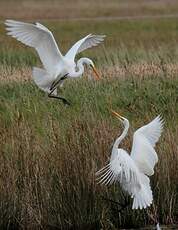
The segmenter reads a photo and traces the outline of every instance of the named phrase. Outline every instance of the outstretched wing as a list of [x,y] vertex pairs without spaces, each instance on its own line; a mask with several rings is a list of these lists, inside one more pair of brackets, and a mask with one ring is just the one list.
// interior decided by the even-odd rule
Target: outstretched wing
[[157,116],[155,119],[148,124],[140,128],[134,133],[133,140],[133,144],[130,157],[134,160],[138,167],[141,172],[145,174],[150,176],[154,174],[154,167],[158,160],[158,158],[157,154],[154,149],[156,143],[159,139],[163,128],[163,121],[162,121],[160,116]]
[[52,33],[46,27],[39,23],[33,24],[27,23],[11,20],[6,20],[5,23],[7,26],[8,35],[10,35],[25,44],[36,49],[44,66],[49,73],[53,73],[54,69],[54,65],[55,66],[61,61],[63,57],[60,51],[59,50]]
[[151,204],[153,199],[149,178],[145,175],[144,174],[139,172],[138,168],[134,161],[127,153],[127,152],[122,149],[117,149],[116,148],[117,152],[115,151],[112,155],[110,163],[96,173],[98,182],[104,184],[111,184],[116,181],[120,182],[122,188],[130,194],[133,199],[133,203],[132,208],[135,209],[141,208],[139,209],[145,208]]
[[129,191],[130,193],[134,193],[135,191],[140,189],[140,184],[139,179],[138,170],[135,164],[126,151],[122,149],[116,149],[117,152],[114,155],[114,157],[112,157],[110,163],[96,173],[97,179],[99,183],[106,184],[111,184],[116,181],[120,182],[120,183],[124,188],[127,187],[128,184],[131,185],[133,191]]
[[76,54],[80,53],[81,52],[86,49],[90,48],[94,46],[96,46],[104,40],[105,36],[106,35],[94,35],[90,34],[88,35],[74,44],[68,52],[67,52],[65,56],[70,59],[74,61]]

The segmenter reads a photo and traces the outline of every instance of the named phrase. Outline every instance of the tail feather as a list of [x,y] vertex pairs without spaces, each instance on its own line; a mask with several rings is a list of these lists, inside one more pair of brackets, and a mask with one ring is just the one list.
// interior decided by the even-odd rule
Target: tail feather
[[140,209],[138,208],[142,209],[147,207],[150,206],[153,200],[153,197],[152,192],[150,186],[144,185],[143,184],[139,192],[133,196],[134,198],[133,202],[132,209]]
[[[48,93],[50,93],[50,89],[52,82],[52,80],[48,73],[43,69],[37,67],[33,67],[32,73],[33,79],[37,86],[44,91]],[[57,93],[57,88],[53,93],[53,95],[56,95]]]

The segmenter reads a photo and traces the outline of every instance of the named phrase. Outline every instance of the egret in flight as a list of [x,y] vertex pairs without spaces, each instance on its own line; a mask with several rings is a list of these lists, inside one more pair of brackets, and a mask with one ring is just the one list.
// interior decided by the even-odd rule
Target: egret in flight
[[111,184],[118,181],[123,189],[129,193],[133,199],[132,209],[139,209],[145,208],[151,204],[153,200],[152,189],[151,191],[149,175],[150,176],[154,174],[154,166],[158,161],[158,157],[156,152],[154,148],[156,143],[160,137],[163,127],[163,121],[160,116],[158,116],[148,124],[140,128],[134,133],[133,140],[132,150],[130,156],[124,149],[118,148],[120,142],[126,137],[129,127],[129,121],[125,118],[114,111],[111,113],[116,116],[120,120],[124,126],[124,130],[122,134],[117,138],[113,146],[110,161],[110,163],[96,173],[99,183],[106,184]]
[[32,76],[33,74],[33,79],[37,86],[44,91],[47,92],[49,97],[57,98],[62,100],[64,104],[68,104],[68,101],[64,98],[57,95],[57,86],[63,84],[64,79],[68,78],[72,78],[79,77],[84,73],[84,64],[92,68],[94,72],[97,79],[100,77],[96,69],[92,60],[88,58],[81,58],[75,63],[75,56],[79,53],[91,47],[96,46],[104,40],[105,35],[94,35],[90,34],[80,40],[73,45],[65,55],[62,55],[58,47],[51,31],[43,25],[37,22],[36,24],[26,23],[13,20],[6,20],[5,23],[7,27],[8,34],[20,41],[24,44],[29,46],[35,48],[39,56],[44,67],[44,69],[35,67],[33,69]]

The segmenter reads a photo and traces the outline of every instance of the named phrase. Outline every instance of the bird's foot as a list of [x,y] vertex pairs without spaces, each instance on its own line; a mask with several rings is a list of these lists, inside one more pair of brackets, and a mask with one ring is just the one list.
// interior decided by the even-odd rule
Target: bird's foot
[[71,104],[69,101],[64,98],[63,97],[62,101],[65,106],[70,106]]
[[68,101],[63,97],[54,95],[50,92],[48,95],[48,97],[57,99],[62,101],[64,105],[68,105],[67,106],[71,105],[69,101]]

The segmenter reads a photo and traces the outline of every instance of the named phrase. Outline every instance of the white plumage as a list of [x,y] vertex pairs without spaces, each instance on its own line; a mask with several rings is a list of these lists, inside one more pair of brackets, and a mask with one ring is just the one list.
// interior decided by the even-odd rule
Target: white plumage
[[[44,70],[35,67],[33,70],[33,78],[35,82],[39,87],[41,89],[46,92],[51,92],[51,88],[52,84],[55,85],[54,83],[59,81],[63,76],[67,75],[67,77],[78,77],[82,75],[84,71],[84,64],[85,64],[93,68],[96,77],[99,77],[92,60],[88,58],[83,58],[79,59],[77,63],[75,63],[75,56],[86,49],[96,46],[104,40],[105,35],[94,35],[90,34],[85,37],[74,44],[68,52],[63,56],[58,47],[51,31],[43,25],[37,22],[36,24],[27,23],[11,20],[6,20],[5,23],[7,27],[8,34],[24,44],[34,48],[37,52],[39,56],[44,67]],[[55,94],[58,92],[54,88]]]
[[149,176],[153,175],[154,173],[154,167],[155,165],[158,161],[158,157],[156,153],[154,148],[156,143],[159,139],[161,134],[162,128],[162,123],[160,117],[161,116],[158,116],[152,121],[148,124],[138,129],[134,134],[133,139],[133,143],[131,152],[131,156],[134,161],[135,161],[141,172]]
[[96,46],[104,40],[105,35],[94,35],[90,34],[88,35],[74,44],[66,54],[66,57],[70,59],[74,60],[76,55],[81,52],[85,50],[94,46]]
[[[51,84],[51,79],[49,75],[46,71],[47,70],[43,69],[37,67],[33,67],[32,74],[33,79],[36,84],[36,86],[37,84],[39,88],[48,93],[50,93],[49,85]],[[57,95],[57,90],[56,88],[53,92],[53,95]]]
[[154,147],[160,136],[162,131],[163,126],[163,122],[159,116],[152,121],[148,124],[138,129],[134,134],[132,149],[130,156],[125,150],[118,148],[120,143],[127,133],[129,128],[129,121],[125,118],[121,116],[117,113],[113,111],[113,114],[117,116],[121,120],[125,127],[125,128],[121,136],[117,138],[113,146],[112,152],[109,164],[107,165],[96,173],[99,183],[106,184],[111,184],[114,182],[118,181],[123,189],[129,193],[133,199],[132,209],[145,208],[151,204],[153,199],[152,191],[150,185],[150,180],[148,176],[153,175],[154,171],[154,167],[158,160],[158,157],[154,149]]
[[53,74],[54,70],[55,65],[56,66],[62,61],[63,57],[60,51],[59,50],[52,33],[44,26],[39,23],[33,24],[15,21],[13,20],[6,20],[5,24],[7,25],[7,29],[8,33],[6,34],[10,35],[15,38],[22,43],[31,47],[35,48],[38,53],[43,65],[47,71],[49,73]]
[[159,224],[160,223],[157,223],[156,228],[156,230],[161,230],[161,228]]

